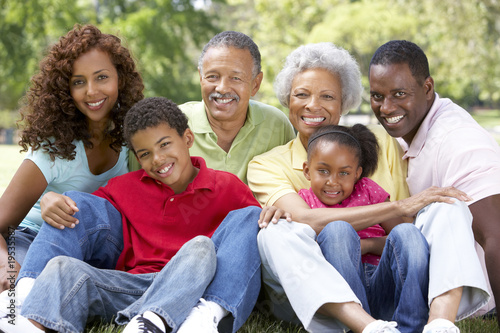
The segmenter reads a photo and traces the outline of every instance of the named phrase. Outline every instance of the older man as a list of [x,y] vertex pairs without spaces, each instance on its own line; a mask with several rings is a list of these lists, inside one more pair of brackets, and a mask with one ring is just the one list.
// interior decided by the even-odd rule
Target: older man
[[429,323],[423,332],[459,332],[453,322],[472,314],[488,300],[486,283],[474,247],[474,238],[484,248],[487,269],[494,296],[500,296],[500,201],[500,148],[491,136],[475,122],[466,111],[448,99],[440,98],[434,90],[434,81],[430,75],[427,58],[422,50],[415,44],[407,41],[391,41],[380,47],[375,53],[371,61],[369,75],[372,111],[389,134],[397,138],[405,153],[403,158],[408,160],[407,181],[411,195],[431,186],[453,186],[465,192],[474,199],[464,208],[456,209],[434,204],[423,209],[416,218],[416,225],[421,228],[430,245],[430,277],[429,294],[430,310]]
[[181,110],[189,117],[189,125],[195,136],[195,142],[189,153],[194,156],[202,156],[206,161],[208,167],[233,173],[246,183],[248,162],[255,156],[263,153],[277,146],[282,145],[295,138],[293,128],[285,114],[276,108],[250,99],[258,92],[264,75],[261,70],[261,57],[258,47],[251,38],[242,33],[233,31],[224,31],[213,37],[204,47],[199,58],[198,69],[200,80],[202,96],[202,101],[190,102],[180,105]]

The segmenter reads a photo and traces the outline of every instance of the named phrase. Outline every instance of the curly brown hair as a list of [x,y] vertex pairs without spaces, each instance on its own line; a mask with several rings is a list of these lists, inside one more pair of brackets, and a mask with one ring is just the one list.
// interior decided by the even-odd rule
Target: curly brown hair
[[86,116],[78,110],[70,93],[69,84],[75,60],[90,50],[97,49],[108,54],[117,71],[119,79],[119,92],[117,101],[110,114],[110,123],[105,137],[111,139],[110,147],[118,152],[126,144],[123,134],[123,123],[126,113],[135,103],[144,98],[143,92],[144,86],[142,79],[136,68],[135,62],[128,49],[122,46],[120,39],[116,36],[102,33],[98,28],[92,25],[82,25],[76,24],[66,35],[61,37],[57,43],[51,47],[47,55],[40,63],[40,71],[31,78],[31,85],[24,98],[19,124],[23,127],[19,143],[26,152],[30,146],[34,151],[40,149],[49,154],[52,161],[57,157],[70,160],[75,158],[75,146],[72,142],[76,140],[81,140],[87,148],[92,148]]

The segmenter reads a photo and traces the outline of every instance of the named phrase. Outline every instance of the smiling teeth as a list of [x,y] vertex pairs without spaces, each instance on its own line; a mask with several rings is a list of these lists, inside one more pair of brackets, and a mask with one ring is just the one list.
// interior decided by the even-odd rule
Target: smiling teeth
[[331,191],[325,191],[326,194],[340,194],[340,191],[333,192]]
[[327,118],[323,117],[309,118],[310,117],[305,118],[307,117],[302,117],[302,121],[303,120],[307,122],[311,122],[318,123],[323,121]]
[[390,124],[393,124],[399,122],[404,116],[402,115],[400,116],[393,117],[387,118],[386,117],[386,121]]
[[162,174],[166,173],[170,170],[173,165],[174,164],[170,164],[170,165],[158,171],[158,173]]
[[228,103],[232,101],[232,99],[217,99],[217,102],[223,104],[224,104]]
[[100,101],[95,103],[87,103],[89,106],[94,107],[101,105],[105,100],[106,99],[104,99]]

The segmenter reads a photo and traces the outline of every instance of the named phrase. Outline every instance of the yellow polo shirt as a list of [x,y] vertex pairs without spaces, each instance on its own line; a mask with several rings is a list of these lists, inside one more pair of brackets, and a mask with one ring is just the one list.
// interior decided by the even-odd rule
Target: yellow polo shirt
[[[310,183],[303,174],[303,162],[307,160],[307,153],[298,136],[295,139],[284,145],[275,148],[261,155],[255,157],[248,165],[248,184],[261,205],[272,205],[280,198],[289,193],[296,193],[301,189],[310,189]],[[402,160],[403,152],[397,141],[388,134],[381,125],[370,125],[369,127],[376,136],[380,147],[378,168],[370,178],[376,182],[389,193],[392,201],[403,199],[409,196],[408,190],[405,179],[406,161]]]

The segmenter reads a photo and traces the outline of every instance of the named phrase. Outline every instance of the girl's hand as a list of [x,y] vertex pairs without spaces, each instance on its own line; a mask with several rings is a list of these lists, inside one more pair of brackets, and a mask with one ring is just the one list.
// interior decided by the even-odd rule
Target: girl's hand
[[277,223],[280,218],[284,218],[289,222],[293,221],[290,213],[286,212],[281,209],[274,206],[264,206],[262,209],[258,223],[260,228],[266,228],[269,222],[276,223]]
[[381,236],[383,237],[378,237],[362,239],[360,240],[361,246],[361,254],[364,255],[368,253],[381,256],[384,248],[387,237],[388,236]]
[[71,216],[78,211],[76,204],[71,198],[54,192],[47,192],[42,198],[40,202],[41,210],[41,215],[44,221],[55,228],[63,229],[66,227],[73,228],[80,222],[75,217]]

